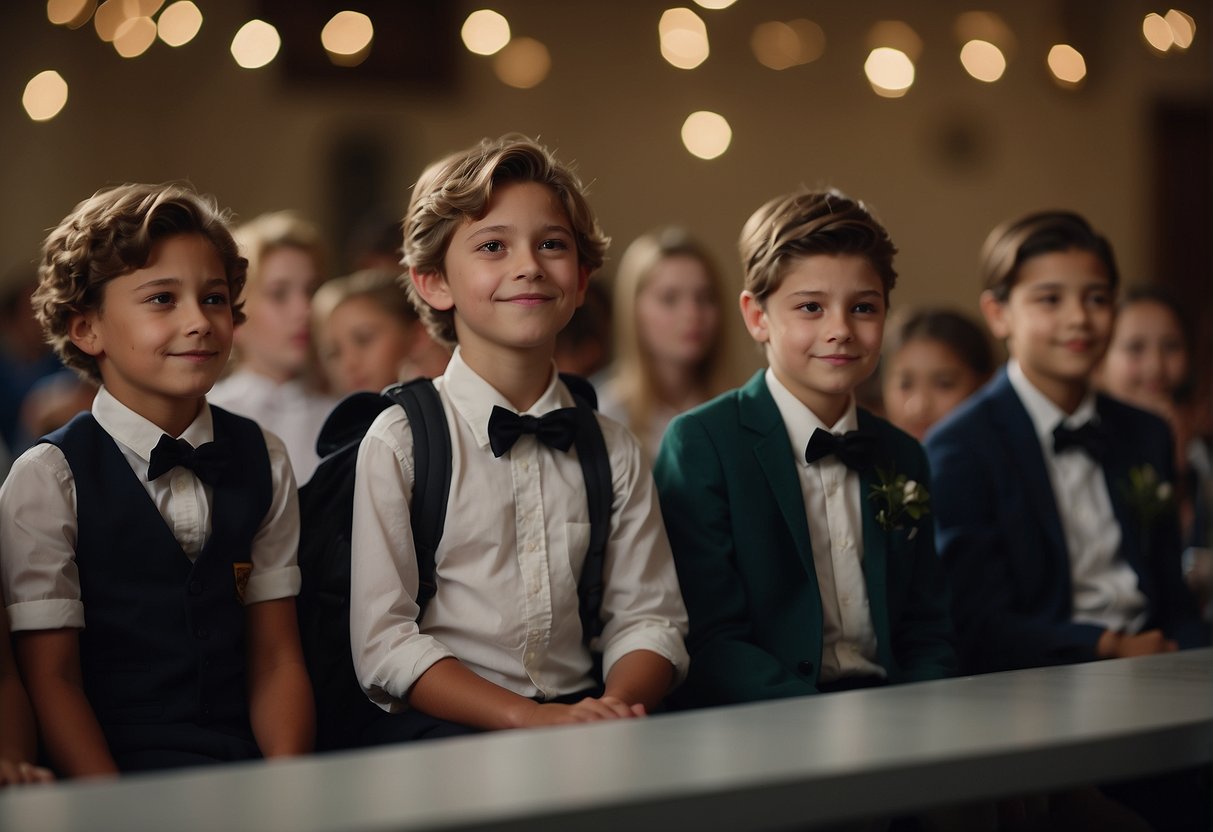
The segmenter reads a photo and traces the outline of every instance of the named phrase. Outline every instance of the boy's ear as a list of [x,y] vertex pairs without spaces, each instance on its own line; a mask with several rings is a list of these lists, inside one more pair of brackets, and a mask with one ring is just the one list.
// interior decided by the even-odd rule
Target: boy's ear
[[746,290],[740,293],[739,304],[744,323],[752,338],[759,343],[766,343],[769,339],[768,321],[766,312],[761,303],[750,291]]
[[448,311],[454,307],[454,300],[445,276],[439,272],[420,272],[411,266],[409,272],[410,278],[421,297],[432,307],[440,311]]
[[987,290],[980,295],[980,308],[989,328],[996,339],[1003,340],[1009,336],[1009,326],[1007,320],[1006,302],[1000,301],[991,291]]
[[104,348],[100,332],[95,325],[97,312],[91,311],[86,313],[75,313],[70,320],[68,326],[68,335],[73,344],[83,352],[96,358],[103,354]]

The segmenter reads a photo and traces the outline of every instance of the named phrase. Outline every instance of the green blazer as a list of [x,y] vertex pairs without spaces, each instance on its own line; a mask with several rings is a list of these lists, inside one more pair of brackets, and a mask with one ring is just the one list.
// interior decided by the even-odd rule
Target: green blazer
[[[745,385],[676,418],[666,432],[655,467],[655,477],[689,618],[690,673],[677,698],[686,706],[708,706],[816,693],[822,653],[823,614],[804,505],[790,440],[761,370]],[[886,531],[875,521],[876,505],[868,495],[877,480],[874,470],[860,475],[864,569],[877,646],[876,659],[894,683],[950,676],[956,669],[946,580],[935,551],[931,515],[903,528]],[[861,408],[858,426],[877,435],[879,467],[929,486],[929,469],[919,442]]]

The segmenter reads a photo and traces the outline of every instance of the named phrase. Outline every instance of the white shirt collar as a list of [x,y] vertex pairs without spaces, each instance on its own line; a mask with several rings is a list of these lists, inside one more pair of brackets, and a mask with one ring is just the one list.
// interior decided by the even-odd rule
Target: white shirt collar
[[[102,428],[115,440],[130,449],[145,461],[150,460],[151,453],[165,431],[129,408],[113,396],[103,385],[99,389],[92,406],[92,414]],[[180,436],[195,447],[213,440],[214,436],[212,415],[209,405],[204,401],[199,414]]]
[[1095,404],[1095,394],[1090,389],[1073,413],[1068,415],[1032,384],[1016,360],[1010,359],[1007,366],[1007,373],[1009,381],[1028,413],[1039,439],[1044,447],[1051,448],[1053,433],[1060,423],[1069,428],[1075,428],[1093,420],[1098,420]]
[[765,374],[765,381],[785,424],[795,457],[800,465],[807,465],[804,456],[804,450],[815,430],[819,428],[831,433],[839,434],[858,429],[857,409],[854,397],[851,398],[847,407],[840,419],[832,426],[825,425],[813,411],[802,402],[781,383],[769,367]]
[[[489,447],[487,425],[494,405],[515,412],[513,405],[488,382],[476,373],[462,358],[460,349],[457,345],[442,377],[445,390],[455,410],[467,424],[481,449]],[[524,414],[541,416],[553,410],[573,405],[572,397],[566,394],[553,364],[550,382],[542,395]]]

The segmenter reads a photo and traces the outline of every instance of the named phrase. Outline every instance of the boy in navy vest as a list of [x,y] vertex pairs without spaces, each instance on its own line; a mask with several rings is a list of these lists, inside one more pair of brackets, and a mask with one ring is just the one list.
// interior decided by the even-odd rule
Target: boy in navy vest
[[997,227],[984,244],[982,310],[994,335],[1006,341],[1011,361],[993,380],[934,428],[925,441],[936,483],[935,516],[940,553],[953,581],[953,607],[964,670],[982,672],[1163,652],[1206,643],[1195,604],[1181,577],[1178,519],[1166,495],[1173,480],[1172,434],[1161,419],[1094,392],[1090,380],[1106,349],[1112,329],[1118,274],[1110,244],[1081,217],[1070,212],[1041,212]]
[[648,466],[634,437],[619,424],[598,416],[610,463],[612,507],[603,567],[600,647],[606,689],[598,682],[579,618],[578,584],[591,533],[584,478],[568,420],[574,400],[554,369],[555,337],[584,299],[589,275],[601,265],[606,244],[575,176],[544,148],[521,137],[507,136],[446,157],[426,170],[415,187],[404,223],[404,259],[409,271],[408,291],[433,337],[456,348],[445,374],[435,381],[450,429],[453,472],[444,531],[435,555],[436,593],[419,616],[417,562],[408,509],[414,484],[411,432],[403,409],[390,407],[372,424],[359,449],[354,497],[351,572],[351,639],[355,668],[368,696],[391,714],[373,726],[368,742],[431,738],[479,730],[634,717],[656,706],[686,670],[685,613]]
[[65,363],[101,386],[91,412],[80,414],[18,459],[0,494],[0,568],[19,661],[51,764],[64,776],[82,776],[302,753],[310,748],[314,722],[310,689],[296,630],[298,508],[295,486],[283,444],[254,423],[209,406],[204,398],[228,359],[246,265],[214,203],[180,186],[125,185],[100,192],[83,202],[46,238],[34,304],[45,333]]

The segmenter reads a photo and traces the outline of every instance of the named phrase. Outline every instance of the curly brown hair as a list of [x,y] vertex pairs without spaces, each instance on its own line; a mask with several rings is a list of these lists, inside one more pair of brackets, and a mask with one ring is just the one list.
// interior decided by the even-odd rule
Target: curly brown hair
[[[601,267],[609,240],[602,232],[587,201],[580,181],[568,166],[558,161],[550,150],[522,135],[508,134],[497,139],[485,139],[474,146],[448,156],[427,167],[415,185],[403,223],[403,266],[423,274],[443,274],[446,250],[458,225],[467,220],[485,216],[496,185],[507,182],[535,182],[550,187],[562,204],[573,227],[579,263],[591,273]],[[437,310],[425,302],[406,275],[402,278],[413,302],[433,339],[452,347],[457,343],[453,310]]]
[[233,303],[232,308],[234,323],[243,321],[242,303],[237,302],[245,283],[247,262],[240,254],[228,227],[228,213],[221,211],[212,197],[198,194],[185,185],[171,184],[127,184],[103,189],[78,204],[44,240],[39,268],[39,285],[30,300],[46,339],[66,365],[85,378],[99,383],[101,377],[96,359],[81,350],[70,340],[69,329],[74,316],[102,308],[106,283],[147,266],[155,244],[163,238],[186,233],[202,234],[213,244],[223,265]]

